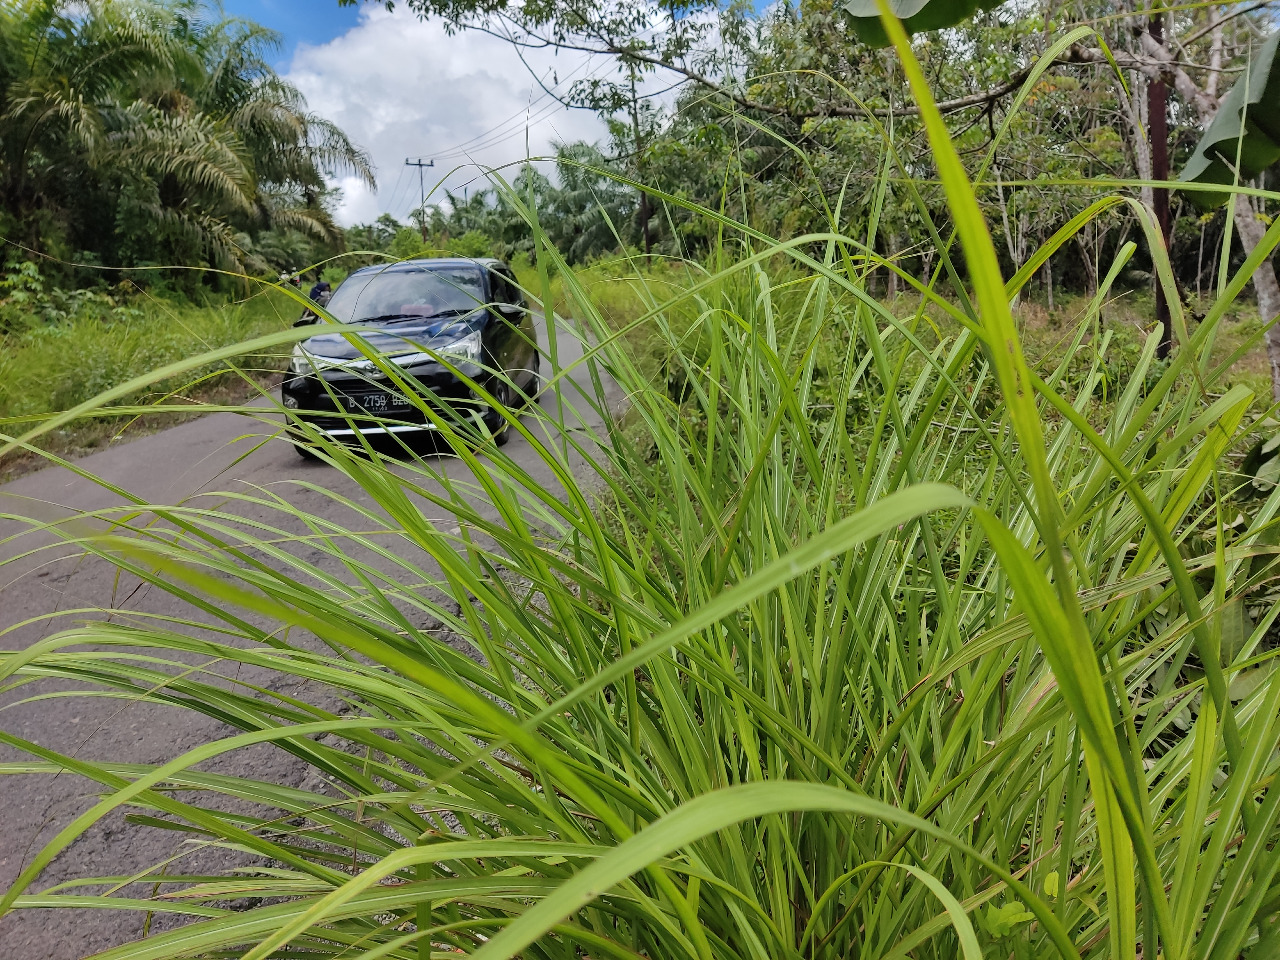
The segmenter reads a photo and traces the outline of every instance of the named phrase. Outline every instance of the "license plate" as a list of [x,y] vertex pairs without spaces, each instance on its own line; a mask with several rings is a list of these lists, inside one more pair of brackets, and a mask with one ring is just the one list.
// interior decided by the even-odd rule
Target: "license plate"
[[357,413],[364,413],[376,415],[405,410],[410,406],[409,401],[404,397],[397,394],[381,392],[354,397],[350,396],[344,396],[344,402],[348,412]]

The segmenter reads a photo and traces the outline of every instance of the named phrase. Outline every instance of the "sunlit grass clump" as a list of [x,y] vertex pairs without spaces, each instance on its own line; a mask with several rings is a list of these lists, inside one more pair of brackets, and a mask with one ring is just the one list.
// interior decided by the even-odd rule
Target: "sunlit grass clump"
[[[1152,337],[1124,383],[1107,382],[1109,337],[1098,316],[1127,247],[1054,370],[1034,371],[1023,358],[1008,302],[1039,264],[1004,282],[971,189],[915,72],[967,274],[945,267],[913,315],[897,316],[868,293],[868,272],[885,266],[857,238],[830,234],[776,244],[741,229],[714,269],[690,263],[680,289],[643,285],[646,361],[545,243],[531,294],[545,295],[555,271],[567,307],[543,359],[551,393],[520,427],[535,455],[520,462],[449,423],[459,455],[442,483],[440,460],[321,449],[372,501],[358,530],[343,530],[263,493],[237,495],[276,520],[248,529],[227,512],[150,505],[158,525],[123,510],[59,524],[63,538],[165,590],[190,592],[221,639],[181,622],[89,623],[1,661],[9,684],[61,676],[215,715],[243,732],[153,768],[73,761],[4,735],[33,759],[2,768],[13,775],[70,768],[103,784],[103,803],[37,855],[0,907],[51,906],[76,888],[38,894],[40,870],[93,820],[122,805],[269,863],[252,875],[165,880],[136,909],[190,910],[193,922],[102,957],[429,957],[634,958],[1273,957],[1279,948],[1280,680],[1271,590],[1278,493],[1238,469],[1263,410],[1247,388],[1220,389],[1214,331],[1280,227],[1193,329],[1180,319],[1174,361],[1157,367]],[[312,790],[198,772],[197,763],[267,740],[323,773]],[[341,713],[232,682],[238,664],[299,678],[348,705]],[[951,318],[959,336],[921,339],[931,313]],[[574,370],[557,361],[569,336],[592,345]],[[258,813],[228,815],[208,794],[238,799]],[[233,913],[225,901],[243,895],[263,904]],[[1105,200],[1051,241],[1057,247]]]
[[[195,366],[184,362],[216,349],[234,347],[254,337],[288,328],[298,311],[285,295],[270,290],[237,302],[201,305],[140,296],[130,305],[113,304],[107,297],[89,295],[87,307],[50,321],[33,311],[22,315],[27,322],[7,329],[0,323],[0,434],[20,435],[54,413],[72,409],[134,380],[141,381],[140,388],[116,397],[115,404],[148,404],[162,398],[171,403],[220,402],[240,403],[256,382],[265,383],[280,369],[279,347]],[[124,432],[127,437],[141,432],[129,416],[81,418],[41,437],[40,448],[58,455],[96,446]],[[155,370],[177,364],[173,376],[157,379],[151,376]]]

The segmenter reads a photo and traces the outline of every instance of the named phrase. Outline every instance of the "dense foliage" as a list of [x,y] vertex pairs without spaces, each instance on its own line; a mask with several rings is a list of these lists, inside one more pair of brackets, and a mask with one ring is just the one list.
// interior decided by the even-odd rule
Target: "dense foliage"
[[[600,110],[610,121],[611,139],[602,155],[576,157],[592,171],[588,202],[561,207],[544,196],[541,217],[571,262],[602,249],[633,246],[674,255],[703,256],[717,241],[716,227],[681,204],[690,202],[747,218],[782,238],[822,227],[834,217],[846,233],[861,236],[902,270],[926,279],[938,265],[937,243],[927,224],[949,222],[930,150],[897,59],[865,42],[842,3],[826,0],[779,4],[758,15],[747,5],[682,4],[678,18],[660,0],[639,4],[478,3],[473,0],[410,0],[409,7],[457,26],[495,30],[519,43],[594,50],[612,57],[618,68],[572,84],[567,101]],[[975,174],[984,211],[997,226],[1002,267],[1011,275],[1044,242],[1119,179],[1152,178],[1148,89],[1157,77],[1175,76],[1167,120],[1173,173],[1187,164],[1219,100],[1252,63],[1255,87],[1265,75],[1266,35],[1275,29],[1267,11],[1195,6],[1166,14],[1163,29],[1177,55],[1151,42],[1145,6],[1085,2],[1067,8],[1026,0],[995,5],[944,31],[917,37],[915,47],[965,158],[985,158],[1000,131],[999,147]],[[1243,246],[1224,246],[1229,216],[1221,208],[1202,214],[1188,193],[1175,193],[1170,251],[1174,274],[1187,297],[1211,290],[1223,267],[1241,263],[1257,239],[1237,223]],[[1045,262],[1036,281],[1051,307],[1057,290],[1095,291],[1101,270],[1140,231],[1135,208],[1116,204]],[[451,197],[441,208],[489,238],[499,252],[528,244],[518,218],[495,211],[478,220],[473,199],[464,214]],[[683,82],[666,102],[636,95],[636,75],[672,76]],[[1156,270],[1142,241],[1123,284],[1148,287]],[[642,182],[660,195],[607,189],[596,171]],[[1015,96],[1036,62],[1053,47],[1051,62],[1025,99]],[[876,196],[884,166],[895,163],[912,179],[887,181],[883,205]],[[1263,198],[1238,200],[1249,221],[1272,215]],[[566,219],[598,237],[581,251]],[[1246,171],[1258,187],[1275,182],[1265,164]],[[1057,44],[1071,22],[1090,25],[1067,46]],[[459,235],[436,211],[433,235]],[[920,192],[931,218],[920,217],[910,191]],[[1275,126],[1254,107],[1250,128]],[[1152,189],[1133,187],[1132,196],[1150,206]],[[890,270],[880,276],[890,293],[900,286]],[[932,1],[972,13],[978,4]],[[562,149],[558,180],[567,186]],[[884,151],[888,131],[896,158]]]
[[[617,250],[639,236],[637,192],[618,183],[626,168],[602,152],[600,147],[583,142],[555,144],[554,181],[531,164],[523,165],[510,187],[521,203],[535,204],[543,228],[571,263],[582,263]],[[442,252],[466,256],[495,256],[528,263],[534,247],[533,232],[526,218],[498,187],[479,187],[460,193],[445,189],[442,200],[410,214],[411,226],[386,213],[375,222],[347,228],[347,249],[353,253],[372,252],[400,258]],[[343,257],[343,267],[372,260],[368,257]]]
[[[221,16],[217,10],[190,0],[149,3],[128,0],[21,0],[0,5],[0,236],[66,262],[115,267],[212,266],[258,272],[282,265],[272,248],[291,235],[336,244],[341,235],[331,216],[327,178],[342,170],[374,181],[369,159],[333,124],[309,112],[300,92],[277,75],[268,60],[278,38],[258,25]],[[64,281],[84,283],[96,274],[63,271]]]
[[[832,218],[913,276],[929,277],[938,265],[936,243],[900,181],[888,181],[886,203],[877,208],[885,129],[935,222],[948,222],[923,130],[893,55],[866,44],[841,4],[826,0],[776,5],[760,16],[740,4],[710,12],[697,4],[667,22],[645,4],[577,8],[558,1],[520,7],[453,0],[409,5],[462,26],[502,23],[526,37],[573,46],[592,30],[619,68],[571,85],[568,101],[599,109],[611,122],[607,145],[561,144],[552,180],[531,169],[520,174],[517,191],[537,199],[543,226],[572,263],[626,247],[700,257],[716,242],[716,230],[681,204],[692,202],[748,219],[783,237],[820,227]],[[253,24],[221,18],[194,0],[147,4],[118,0],[80,5],[26,0],[0,10],[1,234],[67,260],[116,266],[167,264],[239,266],[257,273],[299,270],[340,250],[344,239],[331,220],[326,175],[345,169],[371,178],[367,160],[336,128],[308,112],[301,96],[268,66],[274,36]],[[917,40],[916,48],[965,157],[981,157],[1003,125],[1001,147],[978,176],[981,201],[998,230],[1003,268],[1010,274],[1057,229],[1106,190],[1099,178],[1150,178],[1146,90],[1151,80],[1141,38],[1142,10],[1086,3],[1066,11],[1026,0],[1005,4]],[[1203,103],[1214,103],[1243,71],[1270,25],[1266,13],[1195,7],[1167,15],[1166,34],[1176,37],[1196,76],[1177,86],[1169,115],[1175,170],[1183,168],[1204,128]],[[490,190],[477,189],[463,199],[453,195],[382,237],[368,224],[345,239],[353,249],[405,255],[431,250],[515,256],[532,248],[527,225]],[[1100,281],[1099,268],[1137,234],[1135,210],[1115,205],[1042,266],[1038,289],[1051,305],[1061,289],[1092,292]],[[1227,216],[1220,210],[1201,215],[1183,195],[1174,196],[1173,272],[1186,294],[1212,288],[1223,259],[1238,266],[1256,237],[1224,250]],[[1018,84],[1070,21],[1090,23],[1095,31],[1062,50],[1026,99],[1015,103]],[[685,80],[672,99],[638,96],[635,82],[665,66]],[[1156,272],[1142,242],[1123,283],[1144,287]],[[1101,52],[1101,40],[1116,54],[1126,87]],[[667,26],[618,39],[640,21]],[[649,195],[610,179],[621,176],[647,184]],[[1248,217],[1269,217],[1265,201],[1254,198]],[[901,285],[888,269],[879,279],[890,294]],[[421,243],[406,233],[391,247],[402,226],[417,227]],[[1149,187],[1133,194],[1149,203]]]

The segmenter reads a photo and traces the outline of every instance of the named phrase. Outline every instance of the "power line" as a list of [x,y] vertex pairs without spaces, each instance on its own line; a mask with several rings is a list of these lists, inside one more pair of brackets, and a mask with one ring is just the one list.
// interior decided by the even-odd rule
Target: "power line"
[[544,92],[516,113],[485,131],[469,139],[444,148],[442,152],[435,155],[439,157],[445,153],[457,155],[459,151],[465,152],[472,144],[489,136],[503,127],[526,116],[532,108],[546,98],[553,96],[551,92],[561,87],[571,79],[590,62],[588,58],[584,58],[581,63],[562,79],[557,79],[556,83],[547,91],[544,87]]
[[399,211],[401,203],[408,203],[408,199],[407,194],[411,194],[411,176],[405,183],[403,189],[396,192],[392,197],[390,209],[394,211]]
[[[454,158],[465,156],[481,149],[487,149],[521,134],[529,127],[543,121],[564,104],[555,98],[554,91],[564,86],[580,71],[591,62],[585,58],[576,68],[554,85],[532,101],[527,107],[481,134],[459,144],[448,147],[435,154],[437,159]],[[598,64],[588,75],[588,80],[610,67],[610,62]],[[554,102],[538,110],[536,115],[530,116],[529,110],[551,96]],[[503,130],[514,121],[517,125],[509,131]]]
[[[562,79],[558,79],[554,85],[532,100],[525,108],[479,134],[434,154],[432,161],[409,158],[405,161],[406,166],[415,166],[419,167],[420,189],[420,215],[422,228],[425,235],[425,189],[422,168],[434,166],[434,160],[449,160],[467,156],[477,151],[491,148],[512,139],[551,116],[564,104],[554,96],[554,91],[560,88],[588,65],[590,61],[586,58]],[[551,97],[554,101],[531,114],[532,107]],[[606,62],[589,72],[588,77],[592,77],[610,65]],[[513,129],[505,130],[513,121],[517,124]],[[393,206],[396,198],[392,196]]]
[[466,147],[437,155],[439,159],[452,159],[471,155],[479,151],[498,145],[516,137],[523,133],[527,126],[532,126],[538,124],[556,112],[559,107],[559,103],[553,103],[532,116],[528,117],[527,122],[511,130]]
[[521,117],[522,123],[509,131],[494,136],[485,141],[446,153],[437,155],[437,159],[455,159],[460,157],[469,156],[482,149],[487,149],[505,142],[518,136],[552,116],[562,105],[557,101],[545,107],[536,114],[527,118]]
[[393,210],[396,209],[396,201],[399,195],[406,168],[403,165],[400,169],[395,185],[390,194],[390,205],[389,209]]
[[527,115],[534,105],[547,98],[549,94],[544,94],[532,101],[517,113],[509,117],[480,134],[445,149],[440,155],[459,155],[474,149],[477,142],[489,137],[512,123],[520,120]]

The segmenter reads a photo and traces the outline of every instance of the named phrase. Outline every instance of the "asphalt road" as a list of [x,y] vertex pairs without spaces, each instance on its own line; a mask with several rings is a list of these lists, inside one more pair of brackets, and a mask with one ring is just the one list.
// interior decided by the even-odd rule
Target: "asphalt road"
[[[221,503],[217,491],[268,489],[316,514],[342,523],[343,509],[319,493],[297,486],[300,479],[344,494],[364,505],[370,501],[354,483],[326,464],[303,462],[284,440],[263,441],[271,426],[236,414],[213,414],[106,450],[79,461],[78,466],[152,503]],[[57,615],[86,608],[180,616],[188,612],[180,601],[157,590],[145,589],[104,561],[77,555],[64,546],[21,555],[50,542],[18,521],[0,522],[0,649],[21,649],[92,614]],[[165,706],[89,697],[32,697],[74,689],[45,681],[0,696],[0,729],[79,758],[159,764],[231,730],[201,715]],[[0,889],[7,889],[32,854],[97,799],[95,785],[75,775],[0,777]],[[61,909],[20,911],[0,918],[0,960],[76,960],[143,935],[143,918],[136,913]],[[180,834],[132,826],[117,816],[102,821],[49,866],[32,892],[85,876],[130,875],[181,850]],[[105,508],[121,502],[119,496],[67,469],[49,468],[0,487],[0,514],[27,516]],[[285,752],[265,747],[223,757],[213,769],[297,786],[305,783],[310,773]],[[525,439],[515,434],[504,452],[549,485],[553,478]],[[182,860],[181,873],[220,871],[235,863],[224,851],[210,849]],[[253,679],[296,697],[322,699],[323,693],[267,676]],[[562,334],[559,346],[563,366],[581,356],[581,344]],[[559,396],[591,422],[588,410],[570,385]],[[457,460],[443,455],[435,459],[439,469],[454,475],[465,471]],[[0,745],[0,762],[28,759]],[[248,519],[266,519],[249,506],[234,507]],[[177,921],[159,917],[151,923],[154,932]],[[550,410],[557,399],[547,391],[540,404]]]

